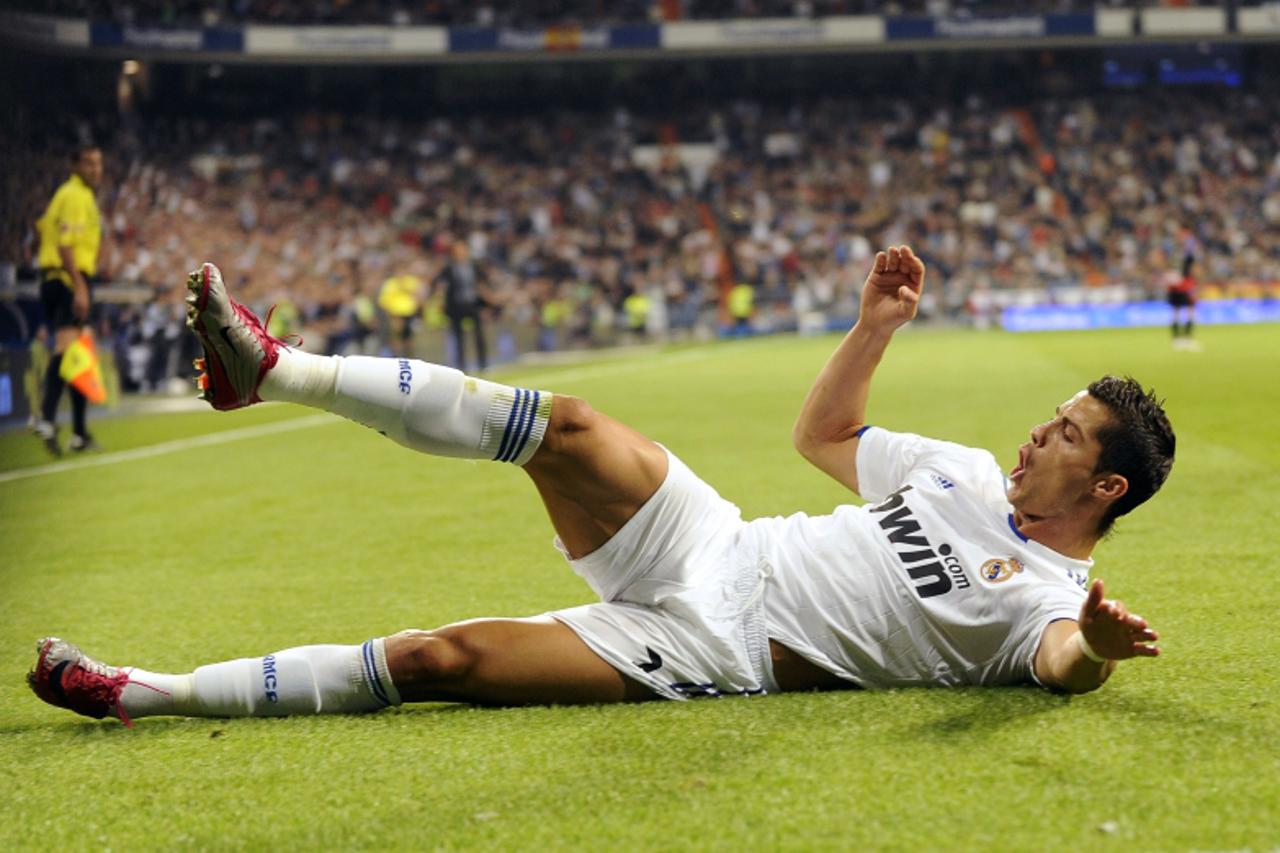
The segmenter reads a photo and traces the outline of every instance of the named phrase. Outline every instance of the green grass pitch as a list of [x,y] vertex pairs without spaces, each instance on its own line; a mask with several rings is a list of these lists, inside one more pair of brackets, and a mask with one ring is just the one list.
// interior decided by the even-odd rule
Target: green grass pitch
[[[1097,549],[1095,576],[1163,633],[1161,659],[1126,663],[1101,692],[1072,699],[1031,688],[847,692],[604,707],[491,710],[429,704],[363,717],[224,720],[143,719],[135,729],[85,720],[39,703],[23,684],[38,636],[61,634],[105,661],[171,670],[313,642],[356,643],[377,635],[485,615],[524,615],[590,601],[590,593],[550,547],[551,531],[532,488],[514,468],[420,457],[337,418],[245,434],[245,428],[313,416],[281,405],[235,413],[99,419],[95,432],[110,454],[228,430],[229,441],[0,482],[0,849],[279,848],[901,849],[1274,849],[1280,842],[1280,689],[1277,685],[1280,537],[1280,328],[1203,328],[1204,353],[1173,352],[1162,329],[1025,336],[915,330],[899,335],[878,374],[869,411],[874,423],[985,447],[1010,466],[1029,427],[1101,372],[1132,373],[1164,394],[1179,438],[1179,456],[1167,488]],[[509,370],[502,378],[578,395],[665,443],[750,516],[825,511],[849,497],[790,449],[789,427],[811,380],[837,341],[828,337],[698,346],[577,367]],[[45,463],[31,435],[0,436],[0,472]]]

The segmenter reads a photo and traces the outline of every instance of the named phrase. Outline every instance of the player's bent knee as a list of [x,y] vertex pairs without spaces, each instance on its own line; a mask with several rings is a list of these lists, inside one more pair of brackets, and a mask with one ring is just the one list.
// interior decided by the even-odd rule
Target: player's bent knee
[[565,449],[568,441],[590,430],[598,423],[599,415],[588,402],[580,398],[557,394],[554,397],[547,428],[543,440],[543,447],[553,452],[559,452]]
[[584,399],[572,396],[556,394],[553,400],[550,422],[551,426],[567,431],[580,431],[592,428],[598,416],[593,407]]
[[477,651],[461,638],[457,630],[440,629],[432,631],[405,630],[387,639],[388,667],[397,687],[454,684],[464,681],[478,658]]

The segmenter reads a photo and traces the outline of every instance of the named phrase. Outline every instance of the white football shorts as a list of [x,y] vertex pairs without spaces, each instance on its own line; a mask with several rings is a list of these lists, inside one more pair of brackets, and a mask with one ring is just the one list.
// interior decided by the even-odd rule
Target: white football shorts
[[573,561],[559,539],[554,544],[602,600],[596,603],[549,613],[576,632],[591,649],[624,674],[650,687],[659,696],[674,699],[731,695],[752,695],[779,691],[773,677],[761,599],[769,569],[756,562],[755,549],[737,547],[738,536],[745,526],[739,509],[702,480],[668,450],[669,472],[658,490],[606,544],[585,557]]

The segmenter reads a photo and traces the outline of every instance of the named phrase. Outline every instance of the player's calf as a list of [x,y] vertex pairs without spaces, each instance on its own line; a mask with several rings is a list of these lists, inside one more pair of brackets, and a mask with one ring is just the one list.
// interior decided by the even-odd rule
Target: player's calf
[[358,646],[316,645],[286,649],[260,657],[233,660],[202,666],[187,674],[169,674],[103,664],[84,655],[76,646],[54,637],[39,642],[37,663],[27,677],[32,690],[45,702],[94,718],[113,716],[128,724],[132,718],[161,715],[203,717],[277,716],[368,712],[401,703],[400,695],[387,667],[384,639],[374,639]]
[[323,408],[363,424],[412,449],[436,455],[525,464],[538,449],[550,418],[552,395],[542,391],[511,387],[465,375],[455,369],[408,358],[324,357],[302,352],[269,335],[258,317],[230,297],[218,269],[207,263],[188,277],[187,321],[202,343],[205,357],[196,364],[203,372],[198,381],[206,399],[217,409],[233,409],[272,399]]

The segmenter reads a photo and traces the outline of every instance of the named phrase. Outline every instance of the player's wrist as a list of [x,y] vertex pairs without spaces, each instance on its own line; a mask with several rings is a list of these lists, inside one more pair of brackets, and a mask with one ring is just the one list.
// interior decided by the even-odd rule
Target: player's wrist
[[853,330],[854,334],[868,341],[882,345],[887,345],[897,327],[889,324],[870,322],[865,316],[858,320]]
[[1075,635],[1075,641],[1078,648],[1082,655],[1094,663],[1101,664],[1107,663],[1110,659],[1102,655],[1098,654],[1090,644],[1082,631],[1078,631]]

